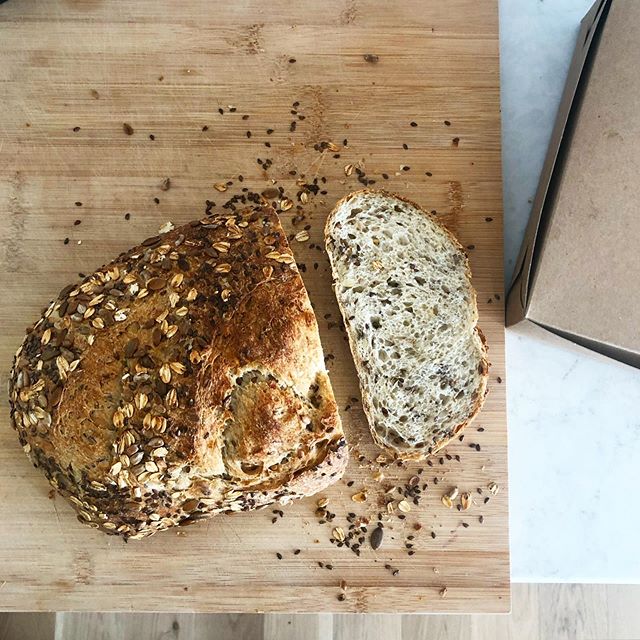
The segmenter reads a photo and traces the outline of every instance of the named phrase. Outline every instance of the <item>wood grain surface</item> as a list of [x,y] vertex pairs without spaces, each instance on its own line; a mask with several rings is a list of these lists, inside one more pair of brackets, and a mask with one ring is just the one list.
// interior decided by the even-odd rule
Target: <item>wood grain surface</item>
[[0,640],[119,640],[124,637],[139,640],[327,640],[519,640],[637,640],[640,636],[640,585],[513,584],[513,606],[511,615],[433,615],[369,614],[365,615],[339,614],[255,614],[79,613],[0,613]]
[[[510,609],[507,503],[507,450],[504,371],[498,29],[496,1],[348,0],[211,3],[203,0],[48,0],[11,0],[0,7],[0,208],[1,369],[3,389],[12,357],[27,327],[61,288],[172,221],[177,224],[204,216],[207,198],[219,207],[244,188],[259,192],[276,182],[296,204],[282,215],[284,227],[293,234],[309,226],[310,240],[291,242],[318,316],[329,370],[353,452],[346,478],[325,493],[336,521],[319,525],[314,498],[286,508],[281,519],[270,510],[224,517],[129,544],[80,525],[63,499],[52,497],[41,473],[30,467],[9,424],[5,398],[0,426],[0,609],[8,610],[247,611],[504,612]],[[323,221],[337,198],[369,181],[413,199],[436,212],[468,248],[480,303],[480,324],[488,339],[492,364],[489,396],[480,418],[432,464],[387,465],[376,481],[380,465],[359,404],[356,378],[331,288],[326,256],[321,249]],[[375,518],[385,505],[385,486],[403,486],[422,467],[423,498],[402,521],[399,512],[386,516],[385,543],[376,553],[363,544],[361,557],[330,542],[334,525],[345,527],[348,511]],[[439,498],[452,487],[473,496],[470,510],[445,509]],[[301,204],[296,178],[310,185],[318,178],[318,191]],[[367,503],[352,503],[351,495],[366,488]],[[413,556],[408,555],[407,535],[413,535]],[[227,191],[219,192],[212,185],[228,182]],[[344,170],[349,163],[357,167],[349,177]],[[171,189],[159,188],[169,176]]]

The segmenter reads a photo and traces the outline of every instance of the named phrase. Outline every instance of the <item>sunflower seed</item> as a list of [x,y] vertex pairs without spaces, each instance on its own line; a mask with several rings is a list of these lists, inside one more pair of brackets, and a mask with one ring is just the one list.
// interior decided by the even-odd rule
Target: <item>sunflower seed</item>
[[271,199],[277,198],[280,194],[278,188],[274,187],[269,187],[261,192],[261,194],[264,198]]
[[128,341],[124,349],[124,353],[127,358],[131,358],[137,350],[139,346],[139,340],[136,336]]
[[373,550],[377,550],[382,545],[384,533],[382,527],[376,527],[371,534],[370,539],[370,544]]
[[153,291],[157,291],[165,288],[166,284],[166,279],[159,277],[154,277],[147,282],[147,289]]
[[130,456],[130,464],[135,467],[136,466],[141,463],[144,457],[144,453],[143,451],[139,451]]

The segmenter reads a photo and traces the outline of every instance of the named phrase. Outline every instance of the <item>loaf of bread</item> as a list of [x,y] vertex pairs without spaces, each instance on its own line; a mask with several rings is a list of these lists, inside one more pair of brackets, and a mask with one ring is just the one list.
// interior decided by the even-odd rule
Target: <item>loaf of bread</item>
[[77,284],[65,287],[28,334],[16,355],[10,379],[11,418],[25,452],[58,491],[73,503],[81,523],[135,540],[175,525],[188,525],[216,513],[245,510],[313,494],[339,479],[347,463],[347,449],[334,397],[325,367],[315,316],[278,217],[269,206],[257,206],[244,212],[218,214],[148,239]]
[[486,391],[488,368],[485,339],[477,326],[478,312],[467,256],[455,237],[432,216],[410,201],[381,191],[366,190],[353,193],[339,202],[330,214],[326,224],[325,237],[333,275],[335,292],[344,320],[360,383],[364,409],[375,442],[398,457],[419,459],[436,452],[449,442],[480,410]]

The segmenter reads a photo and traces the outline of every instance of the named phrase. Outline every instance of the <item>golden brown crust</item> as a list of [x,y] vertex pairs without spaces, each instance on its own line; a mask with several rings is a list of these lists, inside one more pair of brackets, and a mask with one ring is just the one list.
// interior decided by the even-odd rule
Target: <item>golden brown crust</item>
[[175,524],[190,524],[213,513],[243,510],[314,493],[338,479],[346,466],[347,450],[337,409],[324,364],[315,317],[276,212],[266,206],[200,220],[144,242],[77,284],[66,287],[29,332],[17,353],[10,380],[11,417],[25,451],[58,490],[73,503],[82,522],[111,533],[139,539]]
[[[447,435],[436,442],[426,451],[393,447],[383,440],[373,427],[371,400],[368,393],[360,382],[363,410],[369,423],[372,437],[376,444],[391,456],[398,459],[413,460],[420,460],[439,451],[452,441],[464,428],[472,422],[482,409],[487,392],[488,374],[490,363],[487,357],[488,348],[486,339],[480,328],[476,326],[474,331],[482,344],[483,352],[483,357],[479,364],[482,376],[480,385],[472,411],[465,421],[451,429]],[[362,189],[350,193],[337,202],[327,218],[324,229],[325,245],[327,245],[332,218],[344,204],[353,198],[366,194],[377,195],[401,200],[419,211],[445,231],[454,245],[465,257],[465,272],[470,283],[472,279],[472,275],[466,252],[464,248],[453,233],[434,216],[412,200],[400,195],[380,189]],[[353,341],[353,337],[348,329],[347,334],[352,355],[357,372],[364,366]],[[472,300],[470,302],[477,310],[477,295],[475,288],[471,287]],[[338,297],[338,305],[344,319],[346,313]]]

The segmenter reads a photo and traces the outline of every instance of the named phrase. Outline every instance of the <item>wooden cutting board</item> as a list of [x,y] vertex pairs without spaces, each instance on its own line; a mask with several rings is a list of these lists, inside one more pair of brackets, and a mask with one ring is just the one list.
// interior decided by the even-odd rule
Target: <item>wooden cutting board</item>
[[[158,230],[167,220],[177,224],[204,216],[207,198],[219,207],[244,188],[257,192],[277,183],[295,203],[281,218],[291,234],[307,229],[311,239],[291,242],[318,316],[330,374],[353,453],[345,479],[326,492],[334,522],[319,524],[314,497],[283,509],[283,518],[271,509],[216,519],[128,544],[80,525],[65,500],[53,496],[41,474],[29,465],[10,426],[5,397],[0,428],[0,608],[7,610],[65,610],[497,612],[509,611],[509,562],[507,518],[507,447],[504,375],[501,180],[497,1],[478,0],[331,0],[211,2],[203,0],[11,0],[0,7],[0,93],[3,105],[0,138],[1,273],[0,350],[3,389],[11,360],[26,328],[62,287]],[[463,437],[430,463],[380,466],[361,411],[355,373],[339,320],[322,243],[322,225],[335,200],[365,183],[399,192],[435,211],[468,249],[479,295],[480,324],[489,341],[492,365],[489,395],[482,415]],[[386,521],[384,545],[375,553],[365,540],[359,556],[330,542],[335,525],[346,529],[348,512]],[[403,485],[421,469],[422,500],[407,513],[386,514],[385,501],[402,497],[385,489]],[[454,486],[471,495],[470,510],[446,509],[440,496]],[[297,178],[312,186],[306,202],[300,203]],[[350,497],[365,488],[367,502],[355,504]],[[212,185],[230,182],[225,193]],[[170,177],[170,190],[160,187]]]

